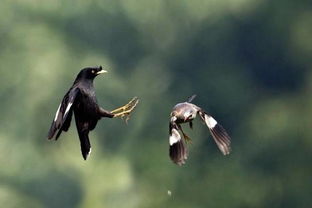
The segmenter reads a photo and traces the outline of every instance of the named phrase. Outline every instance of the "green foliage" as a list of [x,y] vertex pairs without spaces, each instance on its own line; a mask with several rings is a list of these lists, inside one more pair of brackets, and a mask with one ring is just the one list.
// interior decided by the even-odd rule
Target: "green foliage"
[[[312,13],[310,1],[213,0],[166,0],[74,1],[2,0],[0,8],[0,90],[1,105],[0,148],[0,200],[3,207],[74,207],[85,208],[116,207],[120,208],[157,207],[201,208],[212,207],[311,207],[310,186],[311,125],[312,59],[312,37],[311,33]],[[97,128],[90,134],[93,150],[88,161],[82,161],[75,125],[56,142],[46,140],[46,135],[60,100],[81,68],[94,65],[101,65],[110,72],[95,79],[95,85],[100,105],[107,109],[113,109],[125,103],[135,95],[142,100],[127,125],[119,119],[104,119],[99,122]],[[171,108],[175,103],[186,100],[192,94],[198,95],[194,102],[208,111],[227,129],[232,138],[233,152],[227,157],[223,157],[212,140],[207,128],[199,122],[195,122],[194,131],[185,129],[193,139],[193,144],[189,145],[190,156],[185,166],[179,167],[170,162],[168,154],[168,119]]]

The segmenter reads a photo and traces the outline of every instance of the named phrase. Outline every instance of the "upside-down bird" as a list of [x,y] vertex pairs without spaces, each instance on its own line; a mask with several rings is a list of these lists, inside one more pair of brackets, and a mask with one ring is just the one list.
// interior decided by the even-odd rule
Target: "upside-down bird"
[[48,139],[52,139],[56,133],[55,140],[57,140],[61,133],[68,130],[70,126],[73,113],[74,115],[77,129],[80,141],[81,150],[83,158],[86,160],[91,151],[91,146],[88,135],[96,126],[98,121],[103,117],[111,118],[118,117],[129,119],[129,116],[136,106],[139,100],[135,97],[127,104],[112,111],[105,110],[98,105],[93,84],[94,79],[97,75],[108,72],[100,66],[98,67],[88,67],[81,70],[77,76],[72,86],[65,95],[59,106],[54,119],[52,122],[48,135]]
[[198,114],[208,127],[213,138],[221,152],[225,155],[229,154],[231,150],[230,145],[230,138],[223,127],[219,124],[217,122],[213,117],[208,114],[201,108],[191,103],[196,96],[195,94],[189,98],[187,102],[179,103],[175,105],[170,115],[169,132],[170,136],[169,137],[169,154],[172,161],[177,164],[180,165],[184,164],[186,159],[187,159],[188,153],[185,142],[184,142],[179,133],[180,130],[186,142],[191,141],[190,137],[187,136],[182,129],[181,124],[184,123],[189,123],[191,130],[193,126],[192,120],[197,117],[195,116]]

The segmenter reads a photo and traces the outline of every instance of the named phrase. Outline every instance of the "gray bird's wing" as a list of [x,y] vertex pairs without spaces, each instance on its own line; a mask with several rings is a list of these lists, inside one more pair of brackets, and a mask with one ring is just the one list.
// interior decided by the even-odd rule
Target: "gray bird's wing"
[[199,110],[199,114],[201,118],[205,123],[209,129],[213,138],[221,152],[225,155],[227,155],[230,153],[231,149],[230,145],[231,143],[230,137],[229,136],[225,130],[214,118],[203,111],[201,110]]
[[188,152],[186,146],[186,145],[178,131],[178,127],[176,123],[174,121],[170,121],[169,126],[169,155],[172,161],[177,164],[180,165],[184,164],[186,159],[187,159]]

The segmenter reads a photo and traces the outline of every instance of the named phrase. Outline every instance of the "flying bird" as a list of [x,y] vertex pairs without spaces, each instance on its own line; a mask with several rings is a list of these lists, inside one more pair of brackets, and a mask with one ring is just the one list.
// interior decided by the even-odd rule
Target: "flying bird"
[[231,150],[230,144],[231,142],[229,136],[225,130],[212,116],[208,114],[201,108],[196,105],[191,103],[196,96],[195,94],[189,98],[187,102],[179,103],[174,106],[172,111],[170,115],[169,130],[169,154],[172,161],[177,164],[180,165],[184,164],[186,159],[188,155],[188,151],[185,143],[181,137],[179,131],[181,132],[186,142],[190,142],[191,141],[190,137],[186,135],[181,126],[182,123],[189,123],[191,130],[193,126],[193,120],[197,117],[197,113],[207,126],[213,138],[221,152],[225,155],[229,154]]
[[104,109],[98,105],[94,87],[93,85],[93,81],[96,76],[108,72],[100,67],[88,67],[81,70],[77,76],[72,86],[65,95],[58,108],[48,134],[48,138],[50,141],[55,135],[55,140],[57,140],[63,131],[67,131],[70,126],[73,114],[74,114],[78,135],[80,140],[81,152],[84,159],[86,160],[91,151],[91,146],[88,134],[96,127],[97,123],[102,117],[111,118],[119,117],[129,119],[129,115],[134,109],[138,103],[138,98],[134,97],[129,103],[112,111],[109,111]]

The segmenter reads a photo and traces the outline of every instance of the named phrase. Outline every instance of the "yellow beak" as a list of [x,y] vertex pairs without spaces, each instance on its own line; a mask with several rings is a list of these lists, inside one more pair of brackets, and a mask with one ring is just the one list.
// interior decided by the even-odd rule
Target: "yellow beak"
[[102,69],[102,70],[97,72],[96,74],[98,75],[103,73],[107,73],[107,71]]

